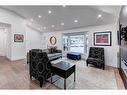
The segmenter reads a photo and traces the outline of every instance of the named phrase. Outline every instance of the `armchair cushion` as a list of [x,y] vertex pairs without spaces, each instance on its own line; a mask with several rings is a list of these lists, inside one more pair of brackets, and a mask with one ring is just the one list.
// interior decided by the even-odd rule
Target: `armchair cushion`
[[103,64],[103,60],[102,60],[98,58],[88,58],[87,61],[90,65],[91,64],[98,66],[101,66]]

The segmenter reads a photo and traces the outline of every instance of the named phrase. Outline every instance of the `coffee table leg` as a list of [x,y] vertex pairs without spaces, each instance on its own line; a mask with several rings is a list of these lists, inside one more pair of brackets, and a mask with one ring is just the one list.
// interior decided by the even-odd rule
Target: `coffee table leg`
[[74,72],[74,83],[76,79],[76,72]]
[[51,85],[52,83],[52,72],[51,74]]
[[66,79],[64,79],[64,89],[66,89]]

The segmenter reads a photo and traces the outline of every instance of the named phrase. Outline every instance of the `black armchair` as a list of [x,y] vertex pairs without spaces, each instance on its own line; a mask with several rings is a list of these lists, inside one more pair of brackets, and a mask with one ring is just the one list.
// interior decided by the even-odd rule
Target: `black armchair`
[[87,66],[89,65],[87,64],[92,64],[98,67],[102,67],[104,71],[105,67],[105,63],[104,54],[104,48],[96,47],[90,47],[89,54],[89,55],[86,61]]
[[42,52],[41,50],[31,50],[29,51],[30,57],[30,62],[29,66],[30,74],[30,79],[32,79],[32,77],[33,77],[39,81],[40,82],[40,86],[41,88],[43,84],[50,76],[51,78],[51,64],[49,60],[46,52]]

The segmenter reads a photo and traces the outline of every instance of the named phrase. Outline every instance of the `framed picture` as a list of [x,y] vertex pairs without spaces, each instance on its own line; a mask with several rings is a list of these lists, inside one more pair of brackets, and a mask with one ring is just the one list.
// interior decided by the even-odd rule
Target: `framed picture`
[[14,42],[23,42],[24,40],[24,36],[21,34],[14,34]]
[[55,45],[57,41],[56,37],[52,36],[50,39],[50,43],[51,45]]
[[111,31],[108,31],[104,32],[98,32],[94,33],[94,45],[97,46],[111,46],[111,39],[112,41],[111,36]]

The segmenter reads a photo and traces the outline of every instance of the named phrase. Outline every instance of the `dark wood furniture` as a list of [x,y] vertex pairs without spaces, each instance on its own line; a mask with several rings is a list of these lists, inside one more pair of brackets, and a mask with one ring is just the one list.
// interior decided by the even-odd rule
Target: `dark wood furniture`
[[56,64],[52,64],[51,71],[51,83],[53,83],[52,80],[52,75],[55,74],[63,78],[64,78],[64,89],[66,89],[66,80],[73,72],[74,74],[74,83],[75,81],[76,74],[75,69],[75,65],[62,61],[60,62],[59,62]]

